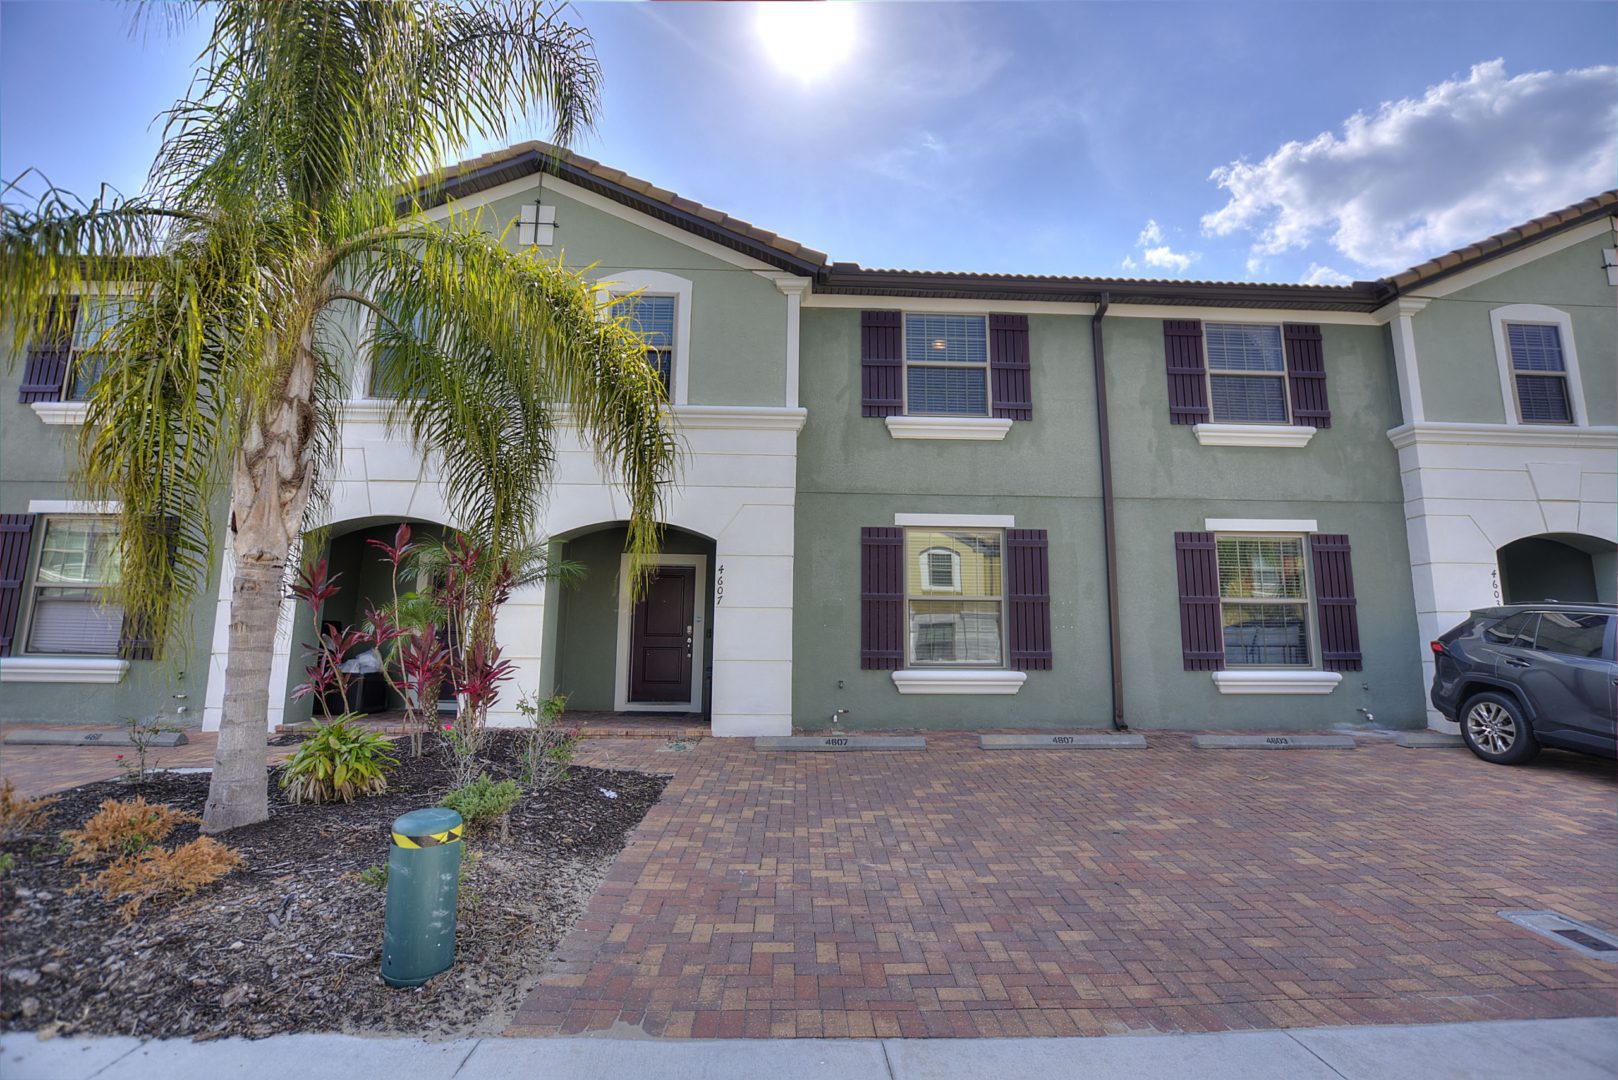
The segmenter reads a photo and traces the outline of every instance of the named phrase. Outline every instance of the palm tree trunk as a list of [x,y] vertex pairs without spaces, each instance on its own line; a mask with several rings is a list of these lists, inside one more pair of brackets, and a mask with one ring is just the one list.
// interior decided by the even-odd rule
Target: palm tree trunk
[[231,604],[224,704],[213,772],[204,813],[203,832],[215,834],[268,818],[267,733],[271,667],[280,605],[286,593],[287,566],[314,480],[314,395],[317,359],[308,347],[298,349],[283,390],[261,419],[252,421],[233,469],[231,520],[235,574]]

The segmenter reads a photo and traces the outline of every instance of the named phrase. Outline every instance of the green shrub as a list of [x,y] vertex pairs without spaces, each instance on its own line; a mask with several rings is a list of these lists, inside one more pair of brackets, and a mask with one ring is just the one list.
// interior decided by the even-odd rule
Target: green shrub
[[456,810],[467,825],[474,825],[497,818],[507,813],[521,797],[521,790],[516,781],[509,779],[495,784],[486,773],[482,773],[474,782],[451,791],[444,796],[439,805]]
[[356,796],[382,794],[388,787],[386,774],[397,765],[397,759],[391,754],[392,744],[385,736],[360,728],[349,714],[319,726],[285,764],[280,782],[293,803],[351,802]]
[[365,885],[378,889],[386,889],[389,875],[389,868],[387,864],[373,864],[357,874],[358,880]]

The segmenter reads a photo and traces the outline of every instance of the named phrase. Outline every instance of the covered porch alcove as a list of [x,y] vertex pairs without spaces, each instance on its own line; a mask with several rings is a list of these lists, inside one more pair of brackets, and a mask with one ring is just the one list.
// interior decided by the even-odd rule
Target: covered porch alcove
[[1618,592],[1618,545],[1598,537],[1574,533],[1548,533],[1523,538],[1504,545],[1497,553],[1502,599],[1507,604],[1530,603],[1547,600],[1584,603],[1593,602],[1613,603]]
[[[434,521],[374,517],[341,522],[303,538],[303,550],[309,563],[324,557],[338,591],[323,606],[318,618],[299,602],[292,611],[290,648],[284,689],[285,711],[281,724],[301,723],[321,714],[312,695],[293,702],[291,691],[305,680],[305,645],[314,641],[318,626],[334,623],[339,630],[367,627],[366,611],[393,603],[395,591],[393,565],[370,540],[393,544],[399,524],[410,525],[412,542],[433,542],[454,536],[455,530]],[[403,699],[379,677],[352,678],[348,702],[352,711],[369,714],[403,709]],[[397,586],[399,596],[427,587],[430,583],[412,579],[402,567]]]
[[542,653],[540,683],[568,697],[568,710],[709,717],[711,713],[713,680],[716,541],[679,527],[666,527],[641,597],[632,597],[625,521],[586,525],[550,539],[549,553],[552,566],[570,564],[577,569],[566,581],[550,581],[544,595],[544,639],[553,645]]

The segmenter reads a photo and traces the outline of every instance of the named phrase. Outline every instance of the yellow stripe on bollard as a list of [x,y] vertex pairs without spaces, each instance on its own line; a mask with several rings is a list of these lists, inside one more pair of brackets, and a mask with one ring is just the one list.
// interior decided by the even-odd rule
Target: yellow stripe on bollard
[[396,832],[392,832],[392,842],[401,848],[416,849],[436,846],[453,842],[461,838],[465,826],[457,826],[448,831],[434,834],[411,836]]

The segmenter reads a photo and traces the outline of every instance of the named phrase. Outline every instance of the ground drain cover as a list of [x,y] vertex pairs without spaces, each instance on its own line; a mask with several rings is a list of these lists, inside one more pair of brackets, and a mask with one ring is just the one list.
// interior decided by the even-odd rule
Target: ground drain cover
[[1540,935],[1598,959],[1618,962],[1618,937],[1582,922],[1550,910],[1504,910],[1497,913],[1502,917]]

